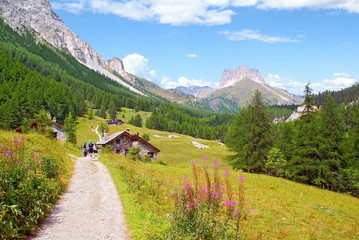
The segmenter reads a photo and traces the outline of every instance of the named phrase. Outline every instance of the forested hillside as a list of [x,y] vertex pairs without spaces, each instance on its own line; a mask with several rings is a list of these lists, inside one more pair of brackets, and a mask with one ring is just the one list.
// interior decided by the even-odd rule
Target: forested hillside
[[350,87],[339,91],[327,91],[317,94],[313,96],[313,99],[316,105],[321,106],[324,102],[328,95],[331,95],[338,104],[343,103],[348,103],[352,102],[357,101],[359,100],[359,84],[357,83]]
[[226,137],[226,145],[236,154],[229,157],[228,159],[234,168],[243,169],[249,172],[262,173],[285,178],[299,182],[317,186],[326,189],[349,193],[355,196],[359,196],[359,110],[359,104],[338,105],[329,93],[320,110],[315,110],[310,88],[307,84],[305,100],[305,109],[298,120],[291,122],[282,122],[278,125],[270,123],[269,113],[259,92],[255,95],[252,104],[238,114]]

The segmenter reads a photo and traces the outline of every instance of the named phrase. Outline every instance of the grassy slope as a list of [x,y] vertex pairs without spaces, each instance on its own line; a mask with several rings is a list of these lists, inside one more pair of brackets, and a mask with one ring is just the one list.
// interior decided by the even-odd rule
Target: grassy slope
[[[270,176],[251,174],[244,174],[246,181],[245,196],[246,194],[245,210],[251,210],[243,222],[242,232],[245,239],[359,239],[359,199],[342,194],[336,193]],[[167,136],[173,133],[137,128],[129,125],[110,127],[110,134],[129,127],[132,132],[149,133],[151,137],[150,142],[161,149],[159,159],[168,162],[168,167],[156,164],[136,164],[139,173],[146,175],[151,171],[153,178],[162,181],[164,191],[168,193],[174,188],[179,187],[183,175],[191,176],[190,159],[196,159],[199,163],[203,155],[207,156],[209,166],[215,161],[219,162],[222,168],[226,168],[224,157],[229,153],[224,146],[220,146],[216,141],[200,140],[196,141],[210,146],[210,149],[198,149],[190,145],[191,137],[175,134],[181,138],[155,138],[153,134]],[[127,185],[121,179],[117,161],[122,158],[111,159],[102,156],[103,160],[109,168],[114,177],[124,204],[126,214],[128,218],[133,239],[143,239],[145,232],[153,231],[148,226],[155,228],[163,228],[167,218],[165,214],[169,213],[168,201],[164,199],[159,203],[154,203],[152,198],[144,195],[140,198],[126,189]],[[89,121],[81,119],[79,129],[79,139],[93,138],[93,132],[89,131],[91,125],[99,124],[100,119]],[[238,173],[233,172],[233,184],[237,182]]]

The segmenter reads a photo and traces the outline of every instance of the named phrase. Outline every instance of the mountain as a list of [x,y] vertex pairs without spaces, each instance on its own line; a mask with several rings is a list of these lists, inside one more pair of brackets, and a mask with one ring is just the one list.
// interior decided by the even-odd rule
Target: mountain
[[261,84],[265,84],[265,80],[257,69],[253,69],[245,66],[239,66],[237,69],[233,70],[229,69],[225,69],[223,72],[221,80],[219,84],[219,88],[224,88],[229,87],[234,85],[238,82],[246,78],[250,79]]
[[177,89],[175,90],[179,90],[184,93],[190,95],[197,96],[197,93],[200,91],[207,89],[213,89],[207,86],[191,86],[189,87],[179,86],[175,88]]
[[258,90],[262,93],[267,105],[283,105],[298,104],[302,102],[303,98],[289,93],[285,90],[268,85],[258,70],[243,66],[240,66],[234,70],[228,69],[224,69],[221,80],[219,83],[219,88],[215,89],[204,89],[197,92],[196,96],[202,99],[202,101],[208,103],[214,111],[218,111],[219,109],[228,108],[234,110],[248,105],[255,91]]
[[0,7],[0,14],[4,19],[5,23],[7,24],[19,33],[23,33],[30,30],[40,41],[45,41],[58,49],[66,50],[80,62],[86,66],[98,72],[115,81],[134,92],[141,95],[146,95],[129,84],[132,80],[131,76],[127,73],[124,70],[122,61],[116,57],[111,60],[105,61],[100,53],[95,52],[89,43],[83,41],[65,25],[61,18],[52,11],[50,4],[48,0],[2,0]]

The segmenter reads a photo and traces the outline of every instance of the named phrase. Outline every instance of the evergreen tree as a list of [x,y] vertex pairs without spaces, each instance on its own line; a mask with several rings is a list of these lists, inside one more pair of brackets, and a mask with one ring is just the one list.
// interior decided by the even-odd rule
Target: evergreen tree
[[76,137],[77,123],[75,118],[72,114],[71,111],[67,117],[66,117],[64,125],[64,129],[66,133],[67,139],[67,141],[72,143],[75,144],[76,144],[77,139]]
[[323,107],[319,113],[319,131],[321,139],[319,143],[319,150],[321,154],[321,158],[317,167],[318,172],[316,177],[313,181],[314,184],[323,188],[332,188],[338,184],[337,179],[338,172],[341,165],[342,157],[342,151],[341,147],[344,139],[345,128],[343,118],[341,113],[339,107],[337,107],[333,97],[330,95],[328,95]]
[[94,115],[93,110],[91,107],[88,112],[88,119],[90,120],[94,119]]
[[138,114],[136,114],[136,115],[132,117],[129,121],[129,124],[131,124],[138,127],[142,127],[142,119],[140,115]]
[[108,112],[110,116],[110,119],[116,119],[117,114],[116,109],[114,102],[111,101],[108,108]]
[[35,114],[35,121],[39,122],[38,123],[37,127],[37,131],[42,134],[43,134],[47,133],[52,125],[53,124],[51,120],[48,116],[47,112],[45,110],[41,110],[38,114]]
[[247,171],[259,173],[265,171],[265,165],[266,157],[272,145],[271,130],[271,124],[261,93],[257,90],[254,95],[250,104],[247,109],[241,111],[237,116],[233,125],[229,129],[226,140],[226,144],[230,150],[236,152],[235,156],[230,156],[229,161],[234,168],[240,168]]
[[97,109],[96,115],[102,118],[106,119],[107,115],[106,113],[106,109],[104,104],[102,104],[100,109],[98,111]]

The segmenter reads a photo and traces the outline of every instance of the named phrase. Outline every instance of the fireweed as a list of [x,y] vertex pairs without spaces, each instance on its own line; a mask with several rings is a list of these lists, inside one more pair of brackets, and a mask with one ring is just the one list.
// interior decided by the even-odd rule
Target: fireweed
[[25,147],[26,143],[23,136],[21,138],[13,137],[13,140],[3,142],[0,148],[0,239],[20,239],[29,234],[37,228],[37,224],[45,217],[47,212],[50,210],[65,186],[59,180],[57,173],[58,167],[54,158],[37,152],[30,152]]
[[183,177],[184,182],[182,187],[175,196],[175,210],[171,220],[172,226],[171,230],[166,239],[201,239],[210,240],[219,239],[223,240],[228,239],[240,239],[240,222],[243,215],[244,193],[244,176],[238,178],[237,193],[235,197],[230,180],[230,172],[228,171],[221,173],[218,168],[218,163],[214,163],[213,175],[205,165],[198,167],[192,159],[193,183],[187,177]]

